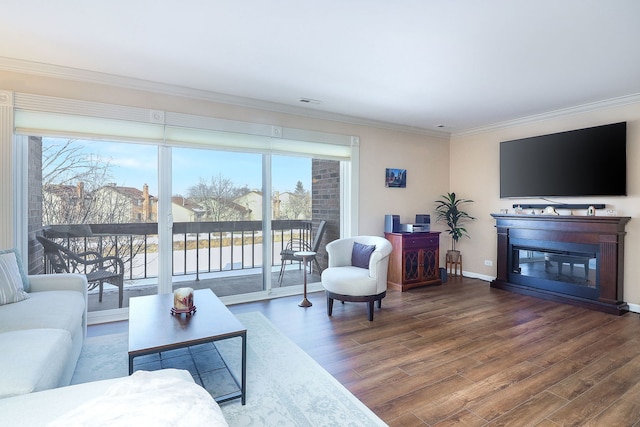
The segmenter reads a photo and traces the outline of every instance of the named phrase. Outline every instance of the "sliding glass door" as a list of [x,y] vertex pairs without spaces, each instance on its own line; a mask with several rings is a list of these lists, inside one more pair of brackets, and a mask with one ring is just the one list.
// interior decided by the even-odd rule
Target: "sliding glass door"
[[171,151],[172,163],[172,174],[171,178],[172,194],[171,212],[173,227],[172,244],[173,248],[172,265],[173,288],[184,285],[196,288],[210,288],[220,297],[265,291],[265,282],[263,278],[263,257],[266,229],[263,219],[263,163],[261,154],[196,148],[173,147]]

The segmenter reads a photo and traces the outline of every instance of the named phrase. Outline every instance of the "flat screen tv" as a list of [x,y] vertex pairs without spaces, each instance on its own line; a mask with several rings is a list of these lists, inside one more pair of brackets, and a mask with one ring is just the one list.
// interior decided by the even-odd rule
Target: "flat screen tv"
[[626,183],[626,122],[622,122],[600,126],[503,142],[500,143],[500,198],[569,196],[623,196],[627,194]]

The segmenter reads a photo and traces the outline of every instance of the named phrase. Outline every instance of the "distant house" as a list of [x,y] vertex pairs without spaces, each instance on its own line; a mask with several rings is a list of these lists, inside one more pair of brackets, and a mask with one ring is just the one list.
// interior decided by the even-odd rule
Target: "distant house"
[[83,182],[79,182],[76,186],[51,184],[43,187],[43,224],[47,225],[76,223],[78,218],[82,218],[86,216],[84,212],[88,211],[91,204],[91,195],[85,194]]
[[173,221],[178,222],[195,222],[202,221],[206,213],[205,209],[197,203],[190,199],[180,196],[172,196],[172,211]]
[[136,188],[119,186],[112,184],[105,185],[93,191],[85,191],[84,182],[79,182],[76,186],[51,184],[43,187],[43,224],[50,225],[61,224],[153,222],[157,221],[157,198],[149,194],[146,183],[141,191]]
[[[248,210],[248,220],[262,220],[262,203],[263,197],[262,192],[253,190],[235,199],[234,202]],[[284,219],[283,214],[284,216],[285,209],[291,198],[292,194],[289,192],[275,192],[272,201],[272,219]]]
[[148,185],[144,183],[143,190],[132,187],[123,187],[110,184],[96,189],[93,195],[94,202],[104,210],[110,210],[111,216],[110,223],[157,222],[157,198],[149,194]]
[[238,198],[234,199],[234,203],[242,207],[246,210],[246,220],[262,220],[262,192],[253,190],[246,193]]

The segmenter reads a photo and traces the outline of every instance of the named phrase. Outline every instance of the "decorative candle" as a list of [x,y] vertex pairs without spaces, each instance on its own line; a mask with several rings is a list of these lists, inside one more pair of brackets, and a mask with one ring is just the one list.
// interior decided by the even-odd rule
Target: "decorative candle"
[[194,303],[193,302],[193,289],[189,287],[179,288],[174,291],[174,309],[181,311],[185,311],[193,308]]

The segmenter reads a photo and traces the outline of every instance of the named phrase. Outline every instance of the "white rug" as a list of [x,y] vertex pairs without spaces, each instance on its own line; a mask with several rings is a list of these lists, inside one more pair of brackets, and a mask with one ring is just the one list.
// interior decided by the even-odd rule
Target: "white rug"
[[[221,408],[229,424],[233,426],[380,426],[387,425],[381,420],[308,355],[273,326],[260,312],[238,314],[237,318],[247,327],[247,400],[244,406],[238,400],[222,403]],[[72,382],[72,384],[124,376],[128,375],[127,334],[117,334],[88,338],[82,351]],[[240,339],[231,339],[215,343],[218,349],[231,369],[238,375],[240,367]]]

